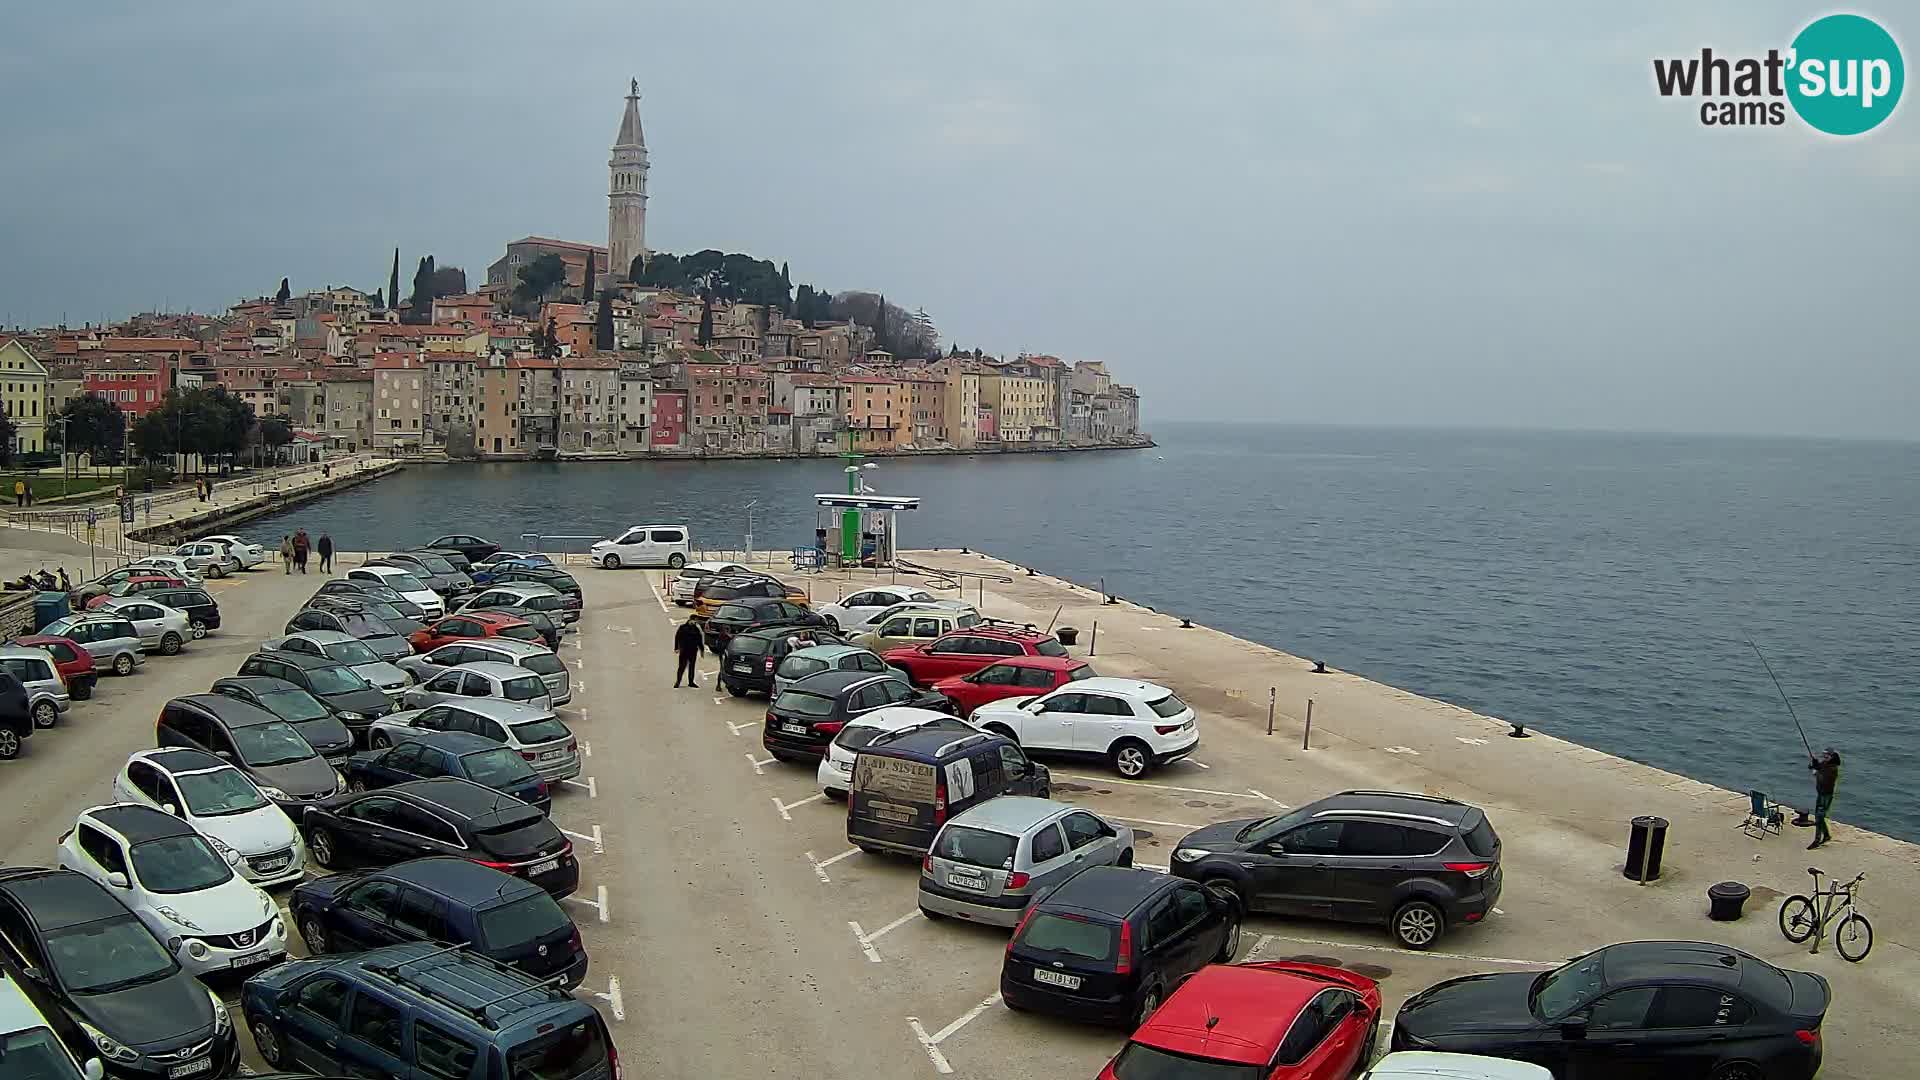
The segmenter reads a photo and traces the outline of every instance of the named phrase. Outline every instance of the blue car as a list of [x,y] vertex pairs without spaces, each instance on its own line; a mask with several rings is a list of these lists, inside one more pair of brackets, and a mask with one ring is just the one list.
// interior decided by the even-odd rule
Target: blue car
[[351,954],[290,961],[253,976],[241,988],[241,1005],[258,1051],[269,1068],[333,1075],[446,1078],[453,1080],[611,1080],[618,1075],[618,1055],[606,1026],[595,1009],[557,987],[462,948],[432,943],[412,943]]
[[477,587],[491,584],[507,571],[519,569],[558,569],[548,556],[541,554],[526,554],[482,564],[475,564],[470,572],[470,576]]
[[457,777],[512,796],[546,813],[550,810],[550,789],[520,753],[492,739],[464,731],[436,731],[421,729],[393,747],[358,753],[341,764],[350,792],[383,788],[411,780],[447,776]]

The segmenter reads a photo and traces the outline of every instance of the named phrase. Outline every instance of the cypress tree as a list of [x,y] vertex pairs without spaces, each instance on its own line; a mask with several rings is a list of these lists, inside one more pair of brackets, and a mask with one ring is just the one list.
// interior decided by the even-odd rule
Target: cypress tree
[[277,303],[286,303],[290,298],[290,291],[289,280],[287,277],[283,277],[280,283],[275,299]]
[[613,352],[615,348],[612,302],[612,291],[608,290],[599,294],[595,323],[595,347],[599,352]]
[[590,250],[587,255],[581,292],[582,304],[589,302],[595,294],[595,280],[596,272],[595,253]]
[[387,292],[388,304],[382,306],[398,306],[400,296],[398,271],[399,267],[399,247],[395,247]]

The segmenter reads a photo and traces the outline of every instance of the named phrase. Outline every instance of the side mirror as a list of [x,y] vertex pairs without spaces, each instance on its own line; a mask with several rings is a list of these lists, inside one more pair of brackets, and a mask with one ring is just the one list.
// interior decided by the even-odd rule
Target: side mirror
[[1587,1021],[1583,1018],[1566,1020],[1559,1025],[1561,1037],[1565,1040],[1573,1041],[1585,1039],[1588,1030]]
[[107,876],[107,884],[114,888],[124,890],[130,888],[129,880],[126,874],[121,872],[110,872]]
[[173,803],[164,803],[161,807],[166,814],[178,816],[179,812],[178,808]]

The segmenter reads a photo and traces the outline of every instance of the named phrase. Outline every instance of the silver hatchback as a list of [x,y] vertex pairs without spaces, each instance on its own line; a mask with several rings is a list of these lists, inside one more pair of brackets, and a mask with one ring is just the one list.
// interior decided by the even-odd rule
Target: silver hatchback
[[1022,796],[1003,796],[987,800],[957,815],[942,826],[923,865],[918,894],[919,910],[930,919],[949,916],[1008,928],[1017,925],[1033,897],[1087,867],[1099,865],[1131,866],[1134,858],[1134,832],[1088,810],[1047,799]]
[[51,728],[56,724],[60,715],[69,709],[70,695],[64,679],[58,673],[49,654],[38,648],[19,646],[0,647],[0,669],[12,674],[24,688],[29,704],[29,711],[36,728]]

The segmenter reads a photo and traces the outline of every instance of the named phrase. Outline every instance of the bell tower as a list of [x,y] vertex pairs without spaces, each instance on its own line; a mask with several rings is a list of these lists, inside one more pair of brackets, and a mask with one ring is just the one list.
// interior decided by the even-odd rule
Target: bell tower
[[632,80],[621,123],[610,157],[608,237],[609,264],[602,288],[627,280],[633,259],[646,253],[645,232],[647,194],[648,158],[639,112],[637,80]]

